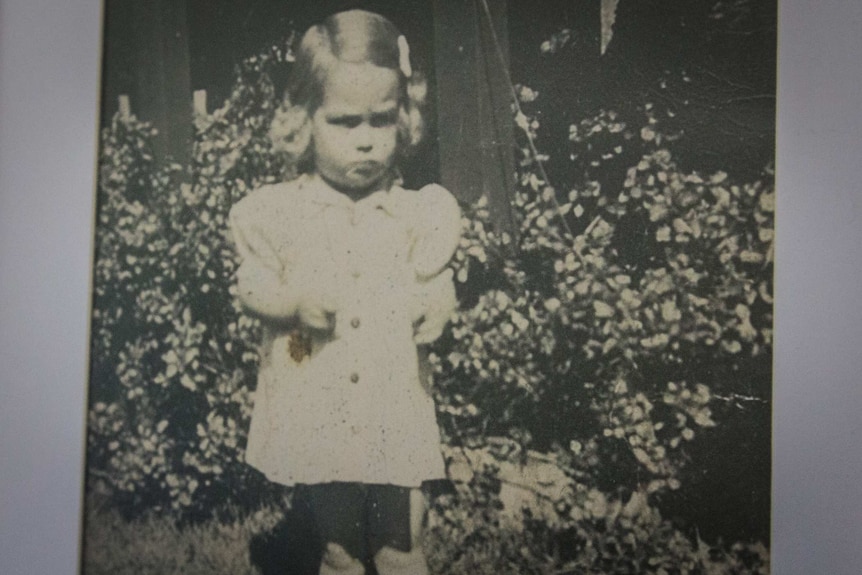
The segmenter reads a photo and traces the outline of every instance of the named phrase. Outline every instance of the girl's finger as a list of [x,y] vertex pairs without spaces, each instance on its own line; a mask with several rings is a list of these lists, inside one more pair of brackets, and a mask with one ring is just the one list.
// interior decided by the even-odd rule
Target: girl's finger
[[331,322],[329,316],[330,315],[319,309],[304,309],[299,312],[300,321],[309,327],[320,330],[326,330],[331,328]]
[[438,322],[432,321],[426,318],[416,327],[414,338],[414,342],[418,344],[424,344],[431,343],[437,339],[441,334],[445,325]]

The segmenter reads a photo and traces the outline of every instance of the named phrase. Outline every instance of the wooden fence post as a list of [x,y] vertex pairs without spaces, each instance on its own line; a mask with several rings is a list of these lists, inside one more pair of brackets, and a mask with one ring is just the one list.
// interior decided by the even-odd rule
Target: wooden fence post
[[207,105],[207,90],[196,90],[193,94],[193,112],[196,117],[201,116],[205,116],[208,114]]
[[152,123],[159,133],[154,143],[155,154],[161,161],[168,157],[183,165],[191,159],[191,141],[193,133],[192,98],[190,71],[189,34],[186,14],[187,0],[135,0],[131,4],[134,50],[135,92],[133,96],[136,114],[141,119]]
[[483,195],[487,196],[492,219],[499,230],[514,233],[514,225],[511,210],[511,201],[514,189],[514,142],[511,107],[511,89],[504,66],[508,66],[508,38],[505,0],[487,0],[491,14],[491,23],[484,11],[483,0],[433,0],[434,13],[435,63],[437,74],[437,109],[441,180],[461,201],[474,202]]
[[130,99],[127,94],[122,94],[118,96],[118,110],[120,118],[124,120],[129,120],[131,116],[131,108]]

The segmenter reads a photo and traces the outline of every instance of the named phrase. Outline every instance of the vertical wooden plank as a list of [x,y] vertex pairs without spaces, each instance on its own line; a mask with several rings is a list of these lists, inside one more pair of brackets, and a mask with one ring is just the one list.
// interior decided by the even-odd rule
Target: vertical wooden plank
[[509,62],[508,45],[508,24],[506,0],[486,0],[490,18],[481,0],[476,0],[479,20],[479,50],[477,54],[477,64],[480,68],[479,101],[483,106],[480,112],[480,137],[483,177],[483,191],[488,198],[492,217],[499,229],[514,233],[514,225],[511,206],[514,190],[514,131],[511,107],[512,89],[508,72]]
[[132,102],[136,115],[140,118],[153,123],[159,134],[155,143],[155,151],[159,159],[171,158],[180,163],[185,163],[191,158],[192,119],[192,100],[186,7],[187,0],[149,0],[132,2],[134,45],[135,87]]
[[[502,60],[508,59],[508,39],[505,0],[488,0],[492,18],[490,23],[480,0],[434,0],[435,58],[437,77],[437,99],[441,181],[463,201],[474,202],[484,194],[488,197],[492,217],[499,229],[513,233],[510,203],[514,187],[513,133],[510,106],[510,89]],[[496,42],[491,30],[492,24],[496,35]]]
[[478,169],[477,145],[480,137],[478,99],[477,95],[478,71],[475,64],[478,38],[475,33],[477,20],[473,0],[434,0],[435,67],[437,78],[437,114],[441,180],[462,201],[473,203],[483,194],[481,173]]

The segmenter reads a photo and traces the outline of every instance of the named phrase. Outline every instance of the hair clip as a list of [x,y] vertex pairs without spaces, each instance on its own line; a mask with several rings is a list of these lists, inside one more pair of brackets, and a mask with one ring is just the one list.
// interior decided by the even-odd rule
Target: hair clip
[[399,67],[404,76],[408,78],[412,76],[412,70],[409,55],[409,46],[405,36],[401,35],[397,40],[399,52]]

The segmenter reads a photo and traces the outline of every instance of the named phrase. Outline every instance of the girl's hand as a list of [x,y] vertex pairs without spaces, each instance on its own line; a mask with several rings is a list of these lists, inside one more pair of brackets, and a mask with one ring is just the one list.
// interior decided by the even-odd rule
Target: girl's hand
[[307,295],[299,299],[297,306],[297,317],[302,324],[316,330],[330,332],[334,330],[335,326],[335,307],[330,300],[321,294]]
[[316,330],[330,332],[334,330],[335,324],[335,314],[322,308],[310,306],[304,306],[299,308],[298,312],[298,316],[301,323],[306,326]]
[[336,279],[326,274],[328,270],[321,268],[308,268],[304,266],[296,266],[291,269],[286,269],[282,278],[286,290],[290,291],[294,307],[294,316],[304,326],[318,331],[331,332],[335,326],[336,298],[333,288],[337,283]]
[[432,343],[440,337],[449,319],[448,315],[436,314],[432,314],[422,317],[414,328],[414,342],[418,345],[428,344]]

